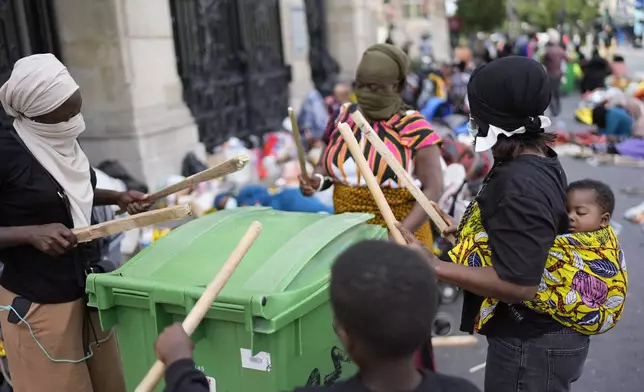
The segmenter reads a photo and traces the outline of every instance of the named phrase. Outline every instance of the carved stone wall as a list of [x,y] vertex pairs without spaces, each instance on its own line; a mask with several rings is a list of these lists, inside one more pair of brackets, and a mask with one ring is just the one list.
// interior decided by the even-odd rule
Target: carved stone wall
[[197,127],[182,97],[182,85],[177,72],[175,51],[169,2],[154,0],[54,0],[62,59],[80,86],[84,101],[83,112],[87,125],[87,130],[80,140],[93,165],[109,158],[119,160],[134,175],[154,187],[169,175],[179,173],[181,162],[187,152],[196,152],[203,157],[203,148],[198,141]]

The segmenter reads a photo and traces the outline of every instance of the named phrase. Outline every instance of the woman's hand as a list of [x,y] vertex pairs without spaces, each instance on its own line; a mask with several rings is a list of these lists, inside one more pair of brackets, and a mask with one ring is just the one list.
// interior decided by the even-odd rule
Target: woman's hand
[[194,344],[182,327],[181,323],[174,323],[163,331],[159,336],[155,344],[154,348],[156,356],[167,366],[177,361],[184,359],[192,359],[193,354]]
[[447,228],[441,232],[441,237],[445,237],[449,235],[455,235],[458,230],[458,225],[456,221],[449,215],[442,210],[437,204],[432,201],[431,203],[444,221],[447,225]]
[[299,176],[300,190],[304,196],[309,197],[313,196],[317,191],[320,185],[321,180],[319,176],[315,175],[311,175],[306,178]]
[[38,226],[34,226],[28,230],[28,243],[42,252],[55,257],[65,254],[77,245],[77,238],[71,230],[62,224],[57,223]]
[[153,203],[146,194],[133,190],[120,193],[118,197],[117,204],[121,210],[126,211],[131,215],[139,214],[139,213],[147,211],[151,207]]
[[428,247],[423,244],[416,238],[414,234],[402,225],[401,223],[397,222],[396,226],[400,232],[410,248],[416,251],[428,260],[429,264],[433,267],[436,263],[440,262]]

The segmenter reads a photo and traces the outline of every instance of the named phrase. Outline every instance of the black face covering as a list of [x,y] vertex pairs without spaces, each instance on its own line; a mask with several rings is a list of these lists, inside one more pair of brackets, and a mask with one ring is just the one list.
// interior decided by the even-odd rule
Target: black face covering
[[[471,114],[477,121],[485,123],[478,125],[493,125],[509,132],[513,131],[521,127],[525,127],[527,131],[525,137],[532,133],[543,132],[539,118],[545,111],[549,105],[551,97],[551,91],[549,81],[545,70],[540,63],[525,57],[511,56],[495,60],[475,70],[470,79],[468,86],[468,97]],[[479,132],[481,136],[486,136],[488,127],[482,126]]]

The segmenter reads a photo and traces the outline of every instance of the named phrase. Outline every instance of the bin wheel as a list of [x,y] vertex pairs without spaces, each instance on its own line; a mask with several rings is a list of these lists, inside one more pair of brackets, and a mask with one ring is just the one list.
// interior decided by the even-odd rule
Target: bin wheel
[[434,320],[433,327],[433,334],[437,336],[448,336],[452,334],[454,320],[451,315],[443,312],[438,312]]
[[438,289],[439,293],[440,303],[443,305],[448,305],[454,303],[458,298],[460,292],[457,287],[447,284],[441,284]]

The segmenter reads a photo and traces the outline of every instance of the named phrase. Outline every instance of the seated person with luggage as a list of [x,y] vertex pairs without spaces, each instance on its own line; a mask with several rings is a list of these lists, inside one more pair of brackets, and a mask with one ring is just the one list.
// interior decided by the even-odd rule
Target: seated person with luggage
[[[315,390],[378,392],[393,391],[428,392],[433,391],[475,392],[479,389],[464,379],[417,370],[414,361],[414,354],[430,337],[438,302],[435,276],[429,264],[424,261],[422,254],[409,248],[382,241],[365,241],[351,247],[340,256],[332,267],[330,295],[334,314],[334,328],[350,357],[360,369],[358,375],[346,381],[339,382],[332,386],[310,387],[295,389],[299,392]],[[193,344],[178,322],[166,329],[159,337],[155,346],[156,354],[166,366],[166,392],[209,392],[208,383],[203,373],[196,369],[192,356]]]

